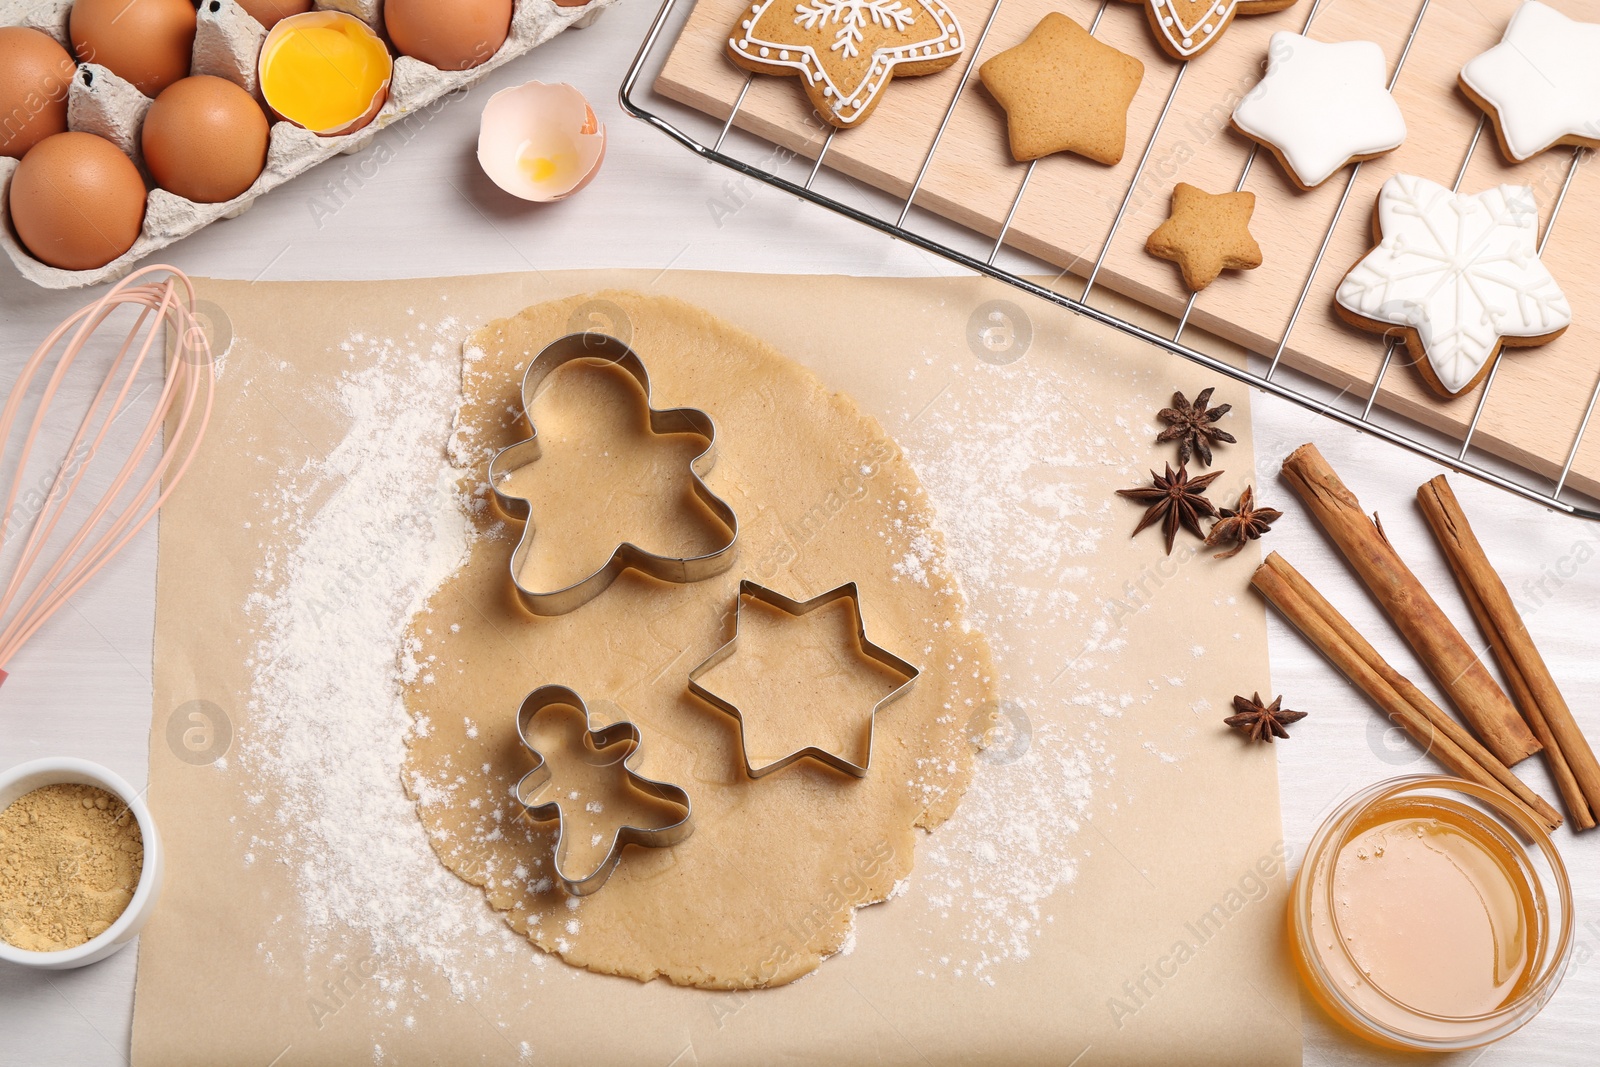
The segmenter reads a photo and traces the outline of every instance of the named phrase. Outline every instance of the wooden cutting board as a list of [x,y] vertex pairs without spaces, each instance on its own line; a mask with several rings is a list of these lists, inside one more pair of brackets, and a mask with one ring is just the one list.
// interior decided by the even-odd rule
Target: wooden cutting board
[[[1478,0],[1472,4],[1413,0],[1322,0],[1308,33],[1321,41],[1373,40],[1386,51],[1392,71],[1421,12],[1422,18],[1395,91],[1411,132],[1401,149],[1362,166],[1343,212],[1334,218],[1349,179],[1348,168],[1312,192],[1299,191],[1268,152],[1259,152],[1244,186],[1258,197],[1252,228],[1267,259],[1261,270],[1226,274],[1198,297],[1190,323],[1260,353],[1273,354],[1288,331],[1285,363],[1365,399],[1377,375],[1386,349],[1384,338],[1349,327],[1334,313],[1333,288],[1371,244],[1377,190],[1392,173],[1407,172],[1452,185],[1466,158],[1482,114],[1456,88],[1462,64],[1497,43],[1520,0]],[[1168,213],[1171,188],[1182,180],[1216,193],[1235,188],[1252,146],[1228,124],[1234,107],[1261,77],[1272,33],[1303,28],[1313,0],[1274,14],[1238,18],[1220,41],[1185,69],[1157,47],[1141,5],[1108,2],[1095,36],[1142,60],[1146,74],[1130,111],[1127,152],[1114,168],[1061,154],[1039,162],[1007,232],[1006,243],[1064,269],[1055,288],[1075,298],[1104,248],[1104,263],[1096,281],[1165,314],[1180,314],[1188,298],[1174,266],[1146,254],[1144,241]],[[1573,445],[1600,368],[1600,288],[1592,235],[1600,226],[1600,182],[1580,165],[1543,258],[1573,305],[1574,324],[1557,342],[1536,349],[1509,349],[1473,439],[1474,445],[1555,481]],[[985,257],[1017,197],[1027,169],[1008,155],[1003,113],[974,76],[961,93],[914,203],[976,231],[965,250]],[[960,63],[939,75],[896,80],[864,126],[835,135],[825,165],[902,198],[924,164],[966,68]],[[656,84],[658,93],[725,120],[747,79],[722,53],[727,36],[746,0],[698,0]],[[1047,11],[1060,10],[1088,27],[1104,5],[1095,0],[946,0],[961,20],[977,63],[1020,42]],[[739,109],[736,126],[813,158],[825,137],[793,78],[756,77]],[[1504,182],[1529,185],[1547,221],[1573,159],[1571,149],[1557,148],[1518,166],[1506,163],[1489,128],[1472,152],[1461,189],[1471,194]],[[1378,404],[1460,442],[1476,408],[1480,391],[1447,402],[1427,388],[1402,347],[1383,382]],[[1600,434],[1585,437],[1568,484],[1593,496],[1600,488]],[[1289,322],[1330,224],[1334,233],[1291,333]],[[1595,9],[1577,0],[1551,0],[1551,5],[1576,18],[1594,18]],[[1155,140],[1136,189],[1128,190],[1152,134]],[[770,157],[744,149],[749,160],[771,167]],[[1113,222],[1126,195],[1128,209],[1113,235]],[[994,14],[981,50],[974,47]]]

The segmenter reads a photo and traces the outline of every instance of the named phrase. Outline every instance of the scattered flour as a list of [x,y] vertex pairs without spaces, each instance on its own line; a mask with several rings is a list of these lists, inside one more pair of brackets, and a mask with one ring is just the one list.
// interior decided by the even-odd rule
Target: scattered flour
[[979,756],[975,777],[954,817],[919,846],[912,891],[923,894],[943,923],[958,916],[964,933],[958,948],[945,941],[929,950],[939,952],[919,974],[989,979],[987,972],[995,963],[1027,959],[1031,943],[1051,920],[1043,908],[1047,898],[1075,879],[1077,847],[1075,840],[1090,804],[1097,771],[1110,774],[1102,746],[1086,738],[1074,739],[1067,729],[1048,722],[1035,729],[1025,753],[1011,760],[1004,741]]
[[[254,681],[249,733],[240,760],[253,781],[250,802],[267,808],[261,823],[278,829],[250,840],[252,855],[264,848],[292,869],[311,945],[337,945],[349,931],[368,940],[375,954],[431,964],[461,993],[471,988],[473,956],[489,956],[513,937],[474,890],[437,862],[401,783],[406,737],[412,725],[402,701],[396,659],[407,623],[429,593],[458,566],[468,548],[468,529],[456,498],[456,476],[441,452],[459,402],[461,325],[448,320],[432,328],[416,326],[396,340],[354,336],[342,345],[356,368],[345,374],[331,400],[350,428],[328,456],[298,472],[262,503],[282,548],[281,557],[264,544],[263,589],[248,605],[263,637],[249,662]],[[439,473],[433,482],[416,476],[430,469]]]
[[[1124,536],[1123,516],[1107,500],[1082,497],[1078,472],[1087,467],[1123,467],[1147,445],[1141,430],[1084,400],[1082,388],[1048,360],[1029,360],[1005,366],[955,364],[952,381],[927,409],[909,408],[897,435],[935,507],[948,555],[969,601],[969,614],[991,641],[1006,698],[977,763],[973,781],[954,816],[919,847],[910,893],[924,897],[943,932],[929,931],[925,976],[967,976],[992,985],[995,964],[1028,958],[1033,942],[1051,921],[1047,899],[1073,882],[1086,843],[1077,840],[1097,789],[1109,784],[1114,766],[1103,740],[1107,722],[1148,697],[1100,691],[1095,667],[1123,644],[1104,603],[1087,592],[1094,554],[1106,535]],[[1074,656],[1050,633],[1063,624],[1086,635]],[[948,941],[952,919],[963,933],[959,947]],[[919,570],[907,562],[901,577],[915,579]]]

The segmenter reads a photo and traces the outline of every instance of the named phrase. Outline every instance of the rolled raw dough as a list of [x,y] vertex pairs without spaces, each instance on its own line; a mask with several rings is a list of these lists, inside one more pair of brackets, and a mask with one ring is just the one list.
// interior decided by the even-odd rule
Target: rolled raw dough
[[[467,340],[462,409],[452,446],[477,535],[468,558],[414,619],[403,657],[414,729],[408,740],[406,782],[436,853],[537,946],[592,971],[719,989],[781,985],[803,976],[847,942],[855,908],[886,899],[912,868],[916,838],[952,815],[969,781],[973,755],[997,705],[988,644],[963,618],[964,601],[947,564],[931,505],[895,443],[846,396],[829,393],[815,376],[757,339],[685,303],[625,291],[542,304],[477,331]],[[598,598],[566,616],[539,619],[524,613],[512,595],[507,562],[522,526],[501,519],[483,481],[491,453],[527,435],[518,418],[521,375],[531,355],[564,332],[582,305],[607,301],[650,371],[654,407],[691,406],[710,412],[717,426],[716,461],[706,483],[737,511],[741,525],[737,560],[725,575],[693,585],[671,585],[628,572]],[[750,578],[800,600],[855,580],[869,639],[922,668],[917,684],[878,714],[870,773],[859,780],[806,761],[755,781],[744,776],[736,722],[687,693],[686,674],[730,636],[738,579]],[[529,822],[509,794],[531,762],[515,733],[515,713],[526,693],[547,682],[568,685],[585,697],[595,727],[626,718],[643,731],[635,770],[687,789],[694,805],[694,836],[670,849],[629,848],[605,887],[591,897],[569,898],[549,880],[555,824]],[[596,463],[587,476],[542,480],[550,499],[534,515],[604,510],[605,520],[537,527],[551,538],[541,566],[563,574],[558,536],[609,535],[642,521],[671,522],[651,488],[626,481],[631,465]],[[615,372],[573,364],[559,372],[532,412],[542,434],[615,422]],[[862,708],[835,708],[798,677],[789,680],[784,737],[803,735],[809,722],[824,745]],[[681,506],[673,543],[694,544],[706,531],[692,511]],[[579,570],[596,552],[589,543],[571,548]],[[787,660],[762,651],[779,682]]]

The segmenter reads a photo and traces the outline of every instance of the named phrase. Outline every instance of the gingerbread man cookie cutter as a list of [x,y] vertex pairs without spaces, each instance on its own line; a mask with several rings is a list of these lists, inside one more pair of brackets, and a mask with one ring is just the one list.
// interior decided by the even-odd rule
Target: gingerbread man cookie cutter
[[[693,408],[655,409],[651,404],[651,385],[643,360],[625,343],[608,335],[590,332],[570,334],[550,343],[529,362],[521,388],[522,411],[529,423],[529,437],[499,451],[489,465],[489,479],[499,510],[525,524],[510,561],[511,580],[521,603],[532,615],[551,616],[569,613],[601,594],[625,570],[632,569],[662,581],[688,585],[720,574],[732,565],[738,540],[738,520],[733,508],[713,493],[702,480],[714,464],[715,424],[706,412]],[[711,552],[689,557],[660,556],[627,541],[617,546],[605,565],[577,582],[556,590],[532,590],[519,577],[536,535],[529,500],[502,493],[500,486],[511,473],[540,459],[541,445],[530,412],[539,386],[561,366],[580,359],[612,364],[631,375],[643,391],[651,432],[660,435],[687,433],[703,437],[708,444],[689,464],[695,494],[727,531],[727,543]]]
[[[857,778],[865,778],[871,765],[872,741],[877,713],[909,690],[921,673],[920,669],[867,639],[858,586],[852,581],[802,603],[745,578],[741,580],[736,601],[734,632],[731,638],[691,671],[688,677],[688,688],[695,696],[735,719],[740,727],[741,752],[746,773],[752,779],[763,777],[804,759],[812,759]],[[854,609],[855,633],[861,655],[902,676],[905,680],[873,705],[868,723],[865,761],[860,764],[816,746],[804,746],[759,767],[753,765],[744,728],[744,714],[738,706],[708,689],[699,679],[733,655],[737,648],[739,627],[746,599],[758,601],[797,618],[842,600],[850,601]]]
[[[557,882],[569,895],[582,896],[597,892],[611,876],[627,845],[655,848],[668,847],[687,839],[693,832],[693,811],[689,794],[680,787],[649,778],[634,770],[630,765],[641,749],[642,735],[636,724],[624,720],[597,730],[592,727],[587,706],[578,693],[565,685],[549,684],[537,688],[526,697],[518,710],[517,729],[522,745],[532,755],[534,764],[513,787],[513,796],[536,821],[558,821],[557,836],[552,853],[552,868]],[[625,824],[617,828],[604,858],[594,870],[585,874],[569,874],[562,865],[568,821],[562,811],[562,798],[542,800],[538,794],[550,784],[554,775],[547,761],[528,735],[529,726],[540,711],[553,706],[568,706],[580,712],[594,751],[602,754],[619,745],[628,747],[620,762],[630,787],[644,795],[684,810],[681,818],[665,826],[653,828]]]

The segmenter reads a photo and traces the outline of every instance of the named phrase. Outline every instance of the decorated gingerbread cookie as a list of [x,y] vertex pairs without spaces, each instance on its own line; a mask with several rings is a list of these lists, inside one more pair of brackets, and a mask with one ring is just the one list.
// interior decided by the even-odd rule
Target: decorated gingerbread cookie
[[1503,153],[1514,162],[1522,162],[1556,145],[1600,147],[1600,24],[1577,21],[1536,0],[1529,0],[1514,13],[1500,44],[1470,60],[1460,71],[1459,82],[1465,94],[1492,117]]
[[1532,188],[1505,184],[1474,195],[1460,194],[1427,179],[1401,173],[1389,178],[1381,189],[1376,212],[1377,245],[1351,269],[1335,291],[1336,306],[1341,317],[1363,329],[1387,333],[1399,326],[1429,385],[1450,399],[1470,391],[1486,376],[1503,346],[1532,346],[1555,340],[1572,321],[1569,302],[1537,254],[1539,215]]
[[1143,77],[1143,63],[1096,39],[1065,14],[1048,13],[1023,42],[986,60],[979,72],[981,82],[1006,112],[1010,149],[1016,161],[1025,162],[1059,152],[1071,152],[1110,166],[1120,162],[1125,148],[1128,110]]
[[737,66],[756,73],[798,77],[820,117],[837,128],[848,128],[862,123],[878,104],[882,91],[894,77],[930,74],[951,66],[964,51],[964,36],[956,18],[941,0],[758,0],[742,11],[729,39],[726,52]]
[[1348,163],[1371,159],[1400,147],[1408,131],[1399,107],[1387,88],[1387,60],[1379,45],[1366,41],[1327,43],[1282,30],[1270,38],[1267,75],[1241,100],[1231,119],[1238,132],[1270,149],[1298,187],[1308,190],[1322,184]]
[[1151,27],[1164,51],[1175,59],[1187,60],[1199,55],[1211,47],[1221,38],[1236,16],[1273,13],[1292,6],[1297,0],[1123,0],[1144,6]]
[[1178,183],[1174,189],[1170,217],[1148,237],[1146,248],[1151,255],[1178,264],[1187,288],[1197,292],[1206,288],[1226,269],[1254,269],[1263,263],[1262,251],[1249,231],[1248,224],[1255,205],[1255,194],[1240,191],[1223,194],[1211,194],[1186,183]]

